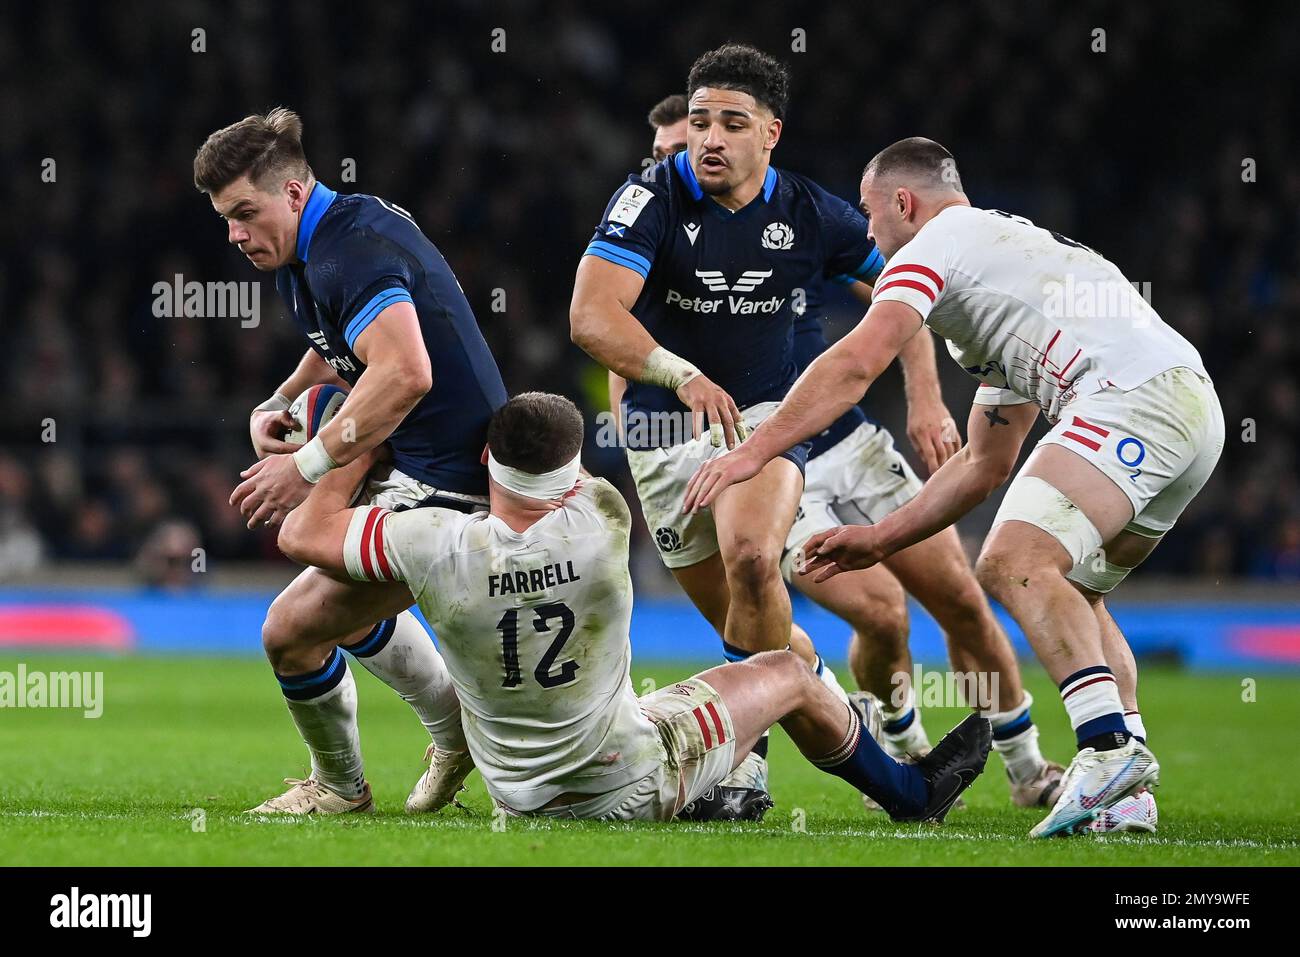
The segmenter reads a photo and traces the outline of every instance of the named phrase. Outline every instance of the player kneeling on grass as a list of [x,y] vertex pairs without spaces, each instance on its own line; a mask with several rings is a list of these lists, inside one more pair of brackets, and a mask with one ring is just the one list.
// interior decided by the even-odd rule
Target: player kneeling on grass
[[867,793],[899,821],[939,820],[983,768],[992,741],[989,723],[976,715],[965,719],[916,765],[901,764],[884,753],[856,712],[835,696],[794,652],[777,650],[718,667],[638,699],[630,681],[632,589],[628,565],[630,513],[618,491],[603,479],[582,476],[579,461],[584,428],[581,414],[568,398],[531,392],[511,399],[490,421],[486,457],[490,479],[490,512],[469,514],[434,507],[397,513],[378,506],[347,507],[369,464],[360,460],[323,478],[314,494],[287,518],[279,538],[281,549],[295,560],[361,580],[405,582],[436,633],[462,706],[465,739],[493,799],[507,812],[571,818],[667,820],[726,777],[770,726],[779,722],[809,761]]

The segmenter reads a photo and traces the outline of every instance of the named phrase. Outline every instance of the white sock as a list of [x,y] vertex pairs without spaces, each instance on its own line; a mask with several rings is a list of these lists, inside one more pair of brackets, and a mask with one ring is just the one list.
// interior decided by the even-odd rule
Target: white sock
[[818,655],[815,671],[823,684],[827,687],[845,704],[849,703],[848,695],[843,689],[829,665]]
[[906,754],[916,754],[929,749],[930,743],[922,723],[920,712],[915,703],[915,689],[909,686],[904,702],[895,708],[892,697],[881,701],[883,721],[883,733],[891,753]]
[[1082,749],[1087,741],[1104,738],[1109,741],[1113,735],[1115,746],[1122,745],[1128,733],[1123,717],[1123,710],[1113,672],[1105,664],[1088,667],[1075,672],[1059,683],[1059,689],[1079,745]]
[[418,619],[408,610],[391,619],[380,622],[365,638],[351,646],[342,646],[364,667],[400,695],[415,711],[436,745],[443,750],[463,751],[467,748],[461,724],[460,705],[444,661]]
[[1140,713],[1136,711],[1126,711],[1124,714],[1124,721],[1127,728],[1134,737],[1139,739],[1142,743],[1146,743],[1147,735],[1143,720]]
[[345,658],[335,649],[323,667],[307,675],[289,676],[278,675],[289,711],[309,751],[313,778],[336,793],[348,799],[357,799],[364,793],[365,781],[356,717],[357,711],[356,687]]
[[1011,710],[984,715],[990,722],[993,733],[993,748],[1001,755],[1011,780],[1016,784],[1031,780],[1038,774],[1045,762],[1039,747],[1039,731],[1030,716],[1030,708],[1033,702],[1032,695],[1026,690],[1020,704]]

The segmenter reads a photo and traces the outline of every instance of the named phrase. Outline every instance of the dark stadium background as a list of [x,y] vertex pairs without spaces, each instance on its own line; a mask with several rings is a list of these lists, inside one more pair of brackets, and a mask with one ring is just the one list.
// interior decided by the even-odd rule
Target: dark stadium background
[[[248,533],[227,498],[250,454],[247,412],[282,379],[304,348],[268,281],[225,244],[225,228],[190,182],[193,152],[211,130],[281,103],[302,113],[308,155],[320,180],[344,191],[375,193],[408,209],[453,265],[513,391],[547,388],[574,396],[590,416],[605,407],[604,374],[568,341],[567,309],[575,263],[612,190],[650,153],[646,111],[665,94],[682,90],[694,56],[728,39],[748,40],[783,58],[793,70],[792,105],[774,163],[811,175],[842,196],[855,197],[859,171],[875,150],[906,134],[935,137],[955,153],[974,204],[1017,212],[1101,250],[1135,281],[1150,282],[1154,307],[1200,349],[1222,395],[1230,437],[1217,473],[1139,580],[1300,582],[1300,493],[1296,480],[1300,290],[1300,170],[1294,147],[1300,8],[1128,3],[711,4],[218,3],[31,4],[7,9],[0,26],[3,269],[0,294],[8,384],[0,426],[0,579],[31,585],[100,580],[204,587],[190,565],[192,547],[203,547],[211,581],[283,581],[292,571],[267,531]],[[262,323],[250,330],[234,319],[154,318],[152,285],[181,273],[187,281],[262,280]],[[867,402],[907,451],[899,380],[887,377]],[[949,406],[962,422],[975,385],[940,351],[939,362]],[[671,591],[642,529],[634,565],[642,589]],[[620,455],[589,447],[594,470],[625,477]],[[973,547],[992,514],[986,508],[961,526]],[[860,312],[837,300],[834,327],[842,333]],[[344,160],[355,160],[356,183],[340,181]],[[44,159],[56,160],[56,182],[42,181]],[[504,29],[506,52],[492,52],[494,29]],[[207,52],[193,52],[194,29],[203,29]],[[1093,52],[1095,28],[1105,30],[1105,52]],[[492,311],[494,290],[505,290],[505,311]],[[41,441],[47,420],[54,420],[57,441]],[[1245,160],[1254,160],[1255,181],[1243,182]]]

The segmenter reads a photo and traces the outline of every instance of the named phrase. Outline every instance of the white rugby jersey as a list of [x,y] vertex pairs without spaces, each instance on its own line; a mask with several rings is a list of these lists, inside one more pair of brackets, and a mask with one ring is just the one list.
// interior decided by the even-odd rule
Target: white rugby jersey
[[560,507],[519,534],[490,513],[466,514],[436,507],[397,512],[378,507],[358,508],[345,538],[344,559],[350,576],[366,581],[405,581],[435,633],[462,706],[463,726],[469,748],[492,796],[518,811],[534,810],[562,793],[603,793],[652,774],[662,757],[658,731],[641,712],[630,680],[632,587],[628,568],[630,513],[618,490],[601,478],[583,478]]
[[1125,392],[1171,368],[1186,366],[1205,374],[1199,352],[1157,314],[1114,264],[1089,248],[1009,213],[954,205],[941,211],[889,260],[875,286],[873,301],[900,301],[914,308],[930,328],[945,339],[955,360],[982,383],[974,401],[982,404],[1005,405],[1034,401],[1053,423],[1068,402],[1112,385]]

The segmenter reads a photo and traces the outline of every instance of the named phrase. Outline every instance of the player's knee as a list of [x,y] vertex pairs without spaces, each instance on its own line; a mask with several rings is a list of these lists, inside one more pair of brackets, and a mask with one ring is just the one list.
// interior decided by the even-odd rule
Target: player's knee
[[761,588],[770,581],[780,581],[779,560],[779,550],[767,546],[758,539],[746,538],[737,538],[724,557],[728,583],[734,598]]
[[747,662],[761,669],[765,674],[765,682],[771,691],[793,704],[802,701],[813,685],[817,683],[816,677],[809,665],[792,650],[786,649],[765,652],[751,656]]
[[296,618],[282,595],[275,600],[268,610],[262,629],[262,643],[264,652],[272,666],[277,669],[303,645],[303,636],[294,624]]
[[979,641],[996,632],[996,621],[984,595],[974,578],[969,578],[968,583],[943,596],[927,607],[945,634],[958,644],[970,641]]
[[998,598],[1009,593],[1014,586],[1027,587],[1030,581],[1030,571],[1027,567],[1025,558],[1008,549],[997,547],[986,547],[981,553],[975,565],[976,578],[981,587],[990,594]]
[[908,647],[909,619],[905,600],[901,594],[897,598],[883,599],[864,598],[851,609],[848,619],[859,642],[876,650],[893,653]]

